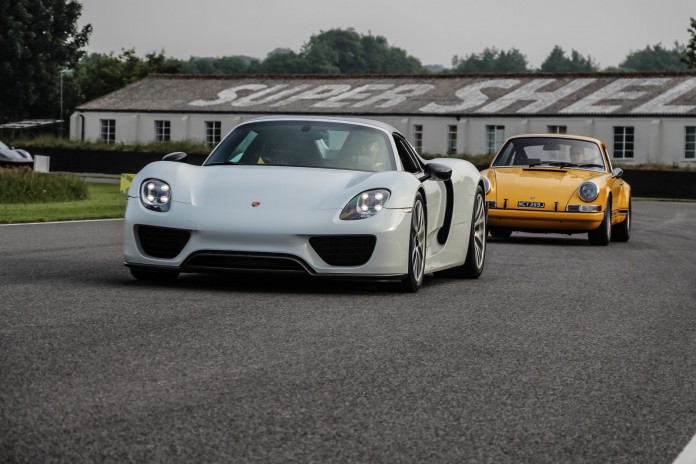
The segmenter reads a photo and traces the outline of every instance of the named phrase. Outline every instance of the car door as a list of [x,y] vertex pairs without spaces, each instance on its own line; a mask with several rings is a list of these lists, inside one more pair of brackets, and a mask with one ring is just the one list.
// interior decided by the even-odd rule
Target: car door
[[412,173],[413,175],[422,180],[422,184],[425,195],[425,199],[427,207],[427,224],[428,244],[435,243],[435,236],[443,224],[445,214],[445,206],[446,190],[443,182],[425,178],[424,168],[422,163],[406,139],[399,134],[394,134],[394,138],[397,149],[397,152],[405,171]]

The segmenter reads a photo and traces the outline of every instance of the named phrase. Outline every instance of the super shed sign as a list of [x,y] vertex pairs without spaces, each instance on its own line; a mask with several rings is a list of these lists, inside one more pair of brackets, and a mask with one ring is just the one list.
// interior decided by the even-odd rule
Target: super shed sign
[[550,114],[568,115],[591,114],[601,115],[618,114],[647,114],[696,115],[696,76],[655,77],[602,77],[434,78],[430,79],[406,78],[277,79],[240,80],[215,92],[214,98],[202,98],[188,101],[186,105],[191,109],[285,112],[295,111],[312,113],[441,114],[501,115]]

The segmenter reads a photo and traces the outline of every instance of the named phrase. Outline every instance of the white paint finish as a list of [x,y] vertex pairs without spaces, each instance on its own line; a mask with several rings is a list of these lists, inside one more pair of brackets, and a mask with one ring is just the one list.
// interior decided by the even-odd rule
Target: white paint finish
[[302,100],[318,100],[332,97],[350,90],[351,86],[347,84],[327,84],[318,86],[312,89],[310,89],[281,101],[271,104],[272,107],[280,107]]
[[384,103],[374,106],[377,108],[387,108],[395,106],[409,98],[412,97],[424,94],[436,87],[430,84],[405,84],[363,101],[352,105],[352,107],[361,108],[384,100]]
[[364,85],[330,98],[322,102],[316,103],[312,106],[320,108],[335,108],[342,107],[351,103],[344,100],[364,100],[373,97],[372,91],[383,91],[392,88],[394,84],[367,84],[369,85]]
[[592,78],[587,78],[583,79],[576,79],[565,85],[553,91],[545,92],[538,90],[558,81],[555,79],[538,79],[531,81],[483,107],[476,110],[476,113],[496,113],[518,102],[532,101],[529,104],[517,110],[517,113],[537,113],[556,103],[560,100],[572,94],[585,87],[596,80]]
[[245,84],[226,89],[221,91],[217,94],[218,98],[215,100],[195,100],[188,103],[189,105],[198,107],[211,106],[222,104],[234,101],[237,97],[237,92],[244,90],[249,90],[256,91],[265,89],[269,86],[262,84]]
[[461,112],[471,109],[484,103],[490,98],[482,92],[483,89],[492,88],[499,88],[508,89],[518,84],[521,81],[517,79],[492,79],[474,83],[459,89],[454,95],[462,102],[454,105],[443,105],[434,103],[430,103],[419,109],[420,112],[427,113],[438,113]]
[[247,107],[271,103],[288,96],[306,89],[310,87],[309,85],[300,85],[284,90],[288,86],[285,84],[280,84],[251,94],[234,101],[230,104],[234,107]]
[[687,445],[677,457],[673,464],[692,464],[696,463],[696,434]]
[[565,108],[559,111],[563,114],[570,114],[574,113],[579,114],[585,113],[594,114],[604,114],[613,113],[623,108],[626,103],[618,104],[601,104],[602,102],[612,100],[635,100],[640,98],[647,92],[643,91],[628,91],[623,89],[638,87],[646,87],[663,85],[670,78],[654,78],[650,79],[640,78],[626,78],[616,80],[604,87]]
[[691,78],[669,89],[652,100],[633,109],[631,113],[681,114],[686,113],[696,108],[696,106],[680,105],[669,105],[675,100],[696,88],[696,78]]

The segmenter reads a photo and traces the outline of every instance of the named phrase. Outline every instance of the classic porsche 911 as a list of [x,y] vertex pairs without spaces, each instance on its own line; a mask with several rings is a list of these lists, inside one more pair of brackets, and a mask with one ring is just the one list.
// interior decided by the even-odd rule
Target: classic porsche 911
[[487,203],[489,210],[489,230],[492,237],[508,238],[513,231],[572,234],[587,233],[590,243],[594,245],[606,245],[611,241],[625,242],[629,240],[631,227],[631,188],[623,178],[623,169],[612,167],[605,144],[594,138],[554,134],[550,135],[520,135],[508,139],[497,154],[489,168],[481,173],[487,178]]
[[144,280],[175,279],[181,272],[255,272],[300,273],[318,277],[355,278],[391,283],[406,292],[418,291],[426,273],[442,273],[465,278],[477,278],[483,271],[486,247],[486,210],[483,178],[473,164],[459,159],[423,160],[402,134],[388,124],[364,119],[289,116],[256,118],[239,125],[228,134],[200,166],[185,163],[185,153],[172,153],[142,169],[135,177],[128,193],[124,231],[124,260],[134,278]]

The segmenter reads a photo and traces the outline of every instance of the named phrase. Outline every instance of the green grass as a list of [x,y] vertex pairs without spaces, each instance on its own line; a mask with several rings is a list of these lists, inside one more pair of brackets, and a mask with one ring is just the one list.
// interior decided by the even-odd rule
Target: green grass
[[0,168],[0,202],[7,204],[68,201],[75,200],[83,200],[88,198],[88,191],[86,186],[77,175],[66,173],[41,173],[35,172],[28,168]]
[[53,221],[119,218],[123,217],[125,211],[126,195],[120,192],[118,184],[96,183],[86,183],[89,198],[75,201],[49,202],[25,204],[14,204],[0,203],[0,223],[48,222]]

